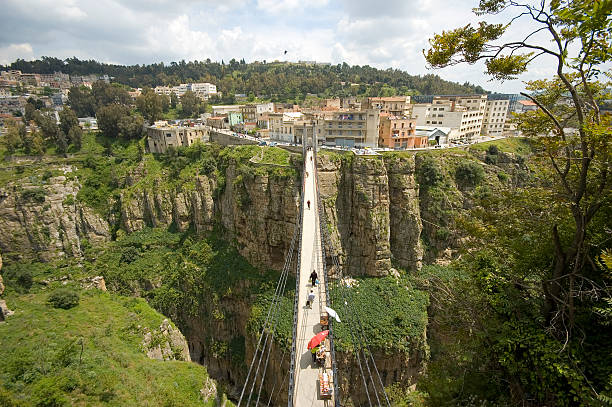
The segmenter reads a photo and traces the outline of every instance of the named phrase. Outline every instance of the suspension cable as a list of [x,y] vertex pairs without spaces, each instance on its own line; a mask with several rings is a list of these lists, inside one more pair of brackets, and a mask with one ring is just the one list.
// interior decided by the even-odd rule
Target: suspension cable
[[[301,226],[301,220],[298,220],[290,246],[289,252],[285,258],[285,263],[274,294],[268,310],[267,315],[262,327],[258,343],[253,355],[253,356],[238,403],[238,407],[241,405],[251,374],[257,355],[260,351],[260,347],[267,327],[269,335],[269,328],[271,325],[271,317],[273,309],[276,317],[278,308],[275,304],[279,301],[285,286],[291,259],[292,259],[298,232]],[[259,357],[258,367],[253,378],[253,385],[254,385],[265,348],[265,344],[261,349],[261,353]],[[253,390],[253,386],[252,385],[247,406],[250,401]],[[267,342],[268,334],[266,336],[266,344]]]

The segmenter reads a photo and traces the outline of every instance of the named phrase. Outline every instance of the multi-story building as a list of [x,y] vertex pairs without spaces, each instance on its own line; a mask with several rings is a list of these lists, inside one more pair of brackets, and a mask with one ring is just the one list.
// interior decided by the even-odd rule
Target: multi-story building
[[486,103],[485,113],[483,118],[482,131],[482,135],[495,136],[501,136],[503,133],[509,106],[509,100],[488,100]]
[[241,109],[242,105],[214,105],[213,107],[212,105],[213,114],[214,116],[218,116],[230,113],[231,112],[241,112]]
[[317,136],[318,140],[324,140],[324,143],[329,146],[337,146],[349,148],[377,147],[378,141],[379,111],[374,109],[358,110],[346,109],[348,110],[328,111],[324,111],[318,114],[317,127]]
[[418,126],[432,126],[449,127],[456,130],[453,134],[453,138],[469,141],[474,140],[481,135],[482,124],[486,108],[487,95],[476,95],[474,96],[435,96],[431,103],[426,103],[414,104],[412,108],[412,116],[416,121]]
[[411,107],[410,102],[410,96],[394,96],[392,97],[371,97],[367,99],[367,107],[371,109],[379,109],[381,113],[386,113],[390,115],[399,117],[404,116],[409,116]]
[[184,83],[177,86],[157,86],[154,90],[156,94],[171,95],[169,94],[174,93],[179,97],[183,95],[188,91],[192,91],[194,93],[200,98],[204,100],[208,100],[212,95],[216,95],[217,93],[216,85],[208,83]]
[[267,113],[268,117],[269,135],[270,139],[284,142],[297,143],[297,140],[295,136],[295,124],[303,118],[303,114],[300,112],[275,112],[273,113]]
[[242,113],[243,119],[246,122],[256,122],[257,118],[257,105],[255,104],[246,104],[241,106],[240,111]]
[[217,90],[216,85],[209,83],[188,83],[188,89],[195,93],[199,97],[205,100],[207,100],[212,96],[217,94]]
[[174,147],[189,146],[199,140],[204,141],[209,141],[209,134],[207,129],[204,125],[186,126],[180,126],[170,125],[165,121],[160,121],[147,128],[147,138],[149,151],[153,153],[165,153],[169,147]]
[[416,121],[404,116],[399,117],[390,115],[387,113],[381,113],[380,116],[378,145],[382,147],[397,149],[416,148],[428,147],[428,137],[424,136],[416,135],[415,131],[416,127]]

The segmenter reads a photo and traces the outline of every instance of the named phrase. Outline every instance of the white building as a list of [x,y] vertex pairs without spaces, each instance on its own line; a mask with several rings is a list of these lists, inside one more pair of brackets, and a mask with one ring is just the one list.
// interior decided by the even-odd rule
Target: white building
[[483,118],[482,133],[483,135],[494,136],[500,136],[503,134],[509,106],[509,100],[488,100],[486,103],[485,113]]
[[227,114],[233,112],[241,112],[242,105],[215,105],[217,106],[212,106],[213,113],[213,116],[219,116]]
[[169,94],[174,93],[179,97],[184,95],[188,91],[193,91],[196,95],[202,99],[207,100],[213,95],[216,95],[217,93],[216,85],[209,83],[185,83],[177,86],[170,87],[168,86],[157,86],[154,90],[156,94],[171,95]]
[[295,123],[299,121],[303,118],[303,114],[300,112],[280,112],[278,113],[267,113],[268,117],[269,135],[270,139],[278,141],[291,143],[295,142]]
[[483,120],[486,108],[487,99],[487,95],[475,95],[473,96],[460,96],[444,97],[436,96],[431,103],[422,103],[413,105],[412,118],[416,120],[417,126],[429,126],[448,127],[455,130],[449,141],[456,139],[460,139],[468,141],[475,140],[481,133]]

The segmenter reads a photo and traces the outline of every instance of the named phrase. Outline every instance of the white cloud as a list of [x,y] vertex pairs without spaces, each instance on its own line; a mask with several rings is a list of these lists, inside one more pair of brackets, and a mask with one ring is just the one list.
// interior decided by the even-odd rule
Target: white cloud
[[276,14],[290,12],[299,12],[304,9],[309,8],[318,8],[326,6],[329,0],[257,0],[257,8],[265,12],[272,14]]
[[34,53],[32,47],[29,43],[22,43],[20,44],[10,44],[9,46],[0,48],[0,64],[8,64],[12,62],[18,58],[29,59],[33,58]]

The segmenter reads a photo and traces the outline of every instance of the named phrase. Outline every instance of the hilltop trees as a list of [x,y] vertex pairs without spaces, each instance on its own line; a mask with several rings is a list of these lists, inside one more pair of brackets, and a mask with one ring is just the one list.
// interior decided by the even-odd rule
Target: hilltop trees
[[138,109],[146,120],[151,124],[156,121],[160,119],[162,114],[165,96],[157,95],[153,90],[149,88],[145,88],[140,96],[137,97],[136,101],[136,105]]
[[[547,205],[539,206],[535,200],[505,201],[504,215],[488,217],[500,223],[495,234],[504,234],[504,238],[496,237],[496,251],[516,258],[517,264],[501,267],[502,260],[490,256],[482,263],[473,262],[471,266],[486,291],[482,300],[489,302],[499,326],[487,326],[480,331],[488,344],[505,350],[497,364],[504,371],[515,402],[529,403],[528,398],[550,405],[589,405],[609,399],[599,393],[612,387],[610,371],[595,370],[596,360],[610,353],[609,338],[595,333],[599,320],[593,311],[604,300],[610,300],[610,287],[603,269],[595,259],[610,243],[605,238],[605,216],[600,210],[610,210],[610,117],[601,115],[599,105],[605,97],[606,84],[599,82],[610,74],[602,70],[612,57],[612,2],[608,0],[555,0],[524,4],[513,0],[481,0],[474,12],[480,16],[514,13],[508,24],[492,24],[484,21],[475,26],[469,25],[434,35],[424,56],[433,68],[484,61],[487,74],[498,80],[514,78],[527,71],[532,62],[545,56],[555,64],[555,77],[530,82],[524,95],[538,105],[538,110],[519,115],[517,121],[524,134],[532,137],[534,145],[548,161],[549,167],[541,176],[547,188],[540,191]],[[518,38],[506,40],[507,29],[519,19],[530,21],[532,28]],[[512,222],[521,211],[524,223],[529,222],[530,229]],[[534,239],[525,251],[520,239]],[[545,35],[548,41],[534,40]],[[512,231],[503,222],[516,226]]]

